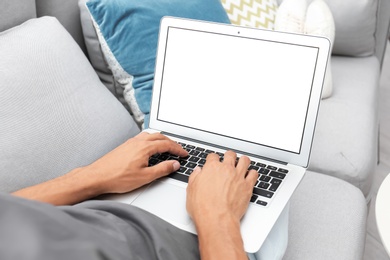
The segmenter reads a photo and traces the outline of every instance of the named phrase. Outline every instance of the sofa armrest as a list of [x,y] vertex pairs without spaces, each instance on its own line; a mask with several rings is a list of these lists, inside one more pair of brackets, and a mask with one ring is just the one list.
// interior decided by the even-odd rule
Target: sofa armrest
[[375,34],[376,42],[375,54],[380,62],[381,68],[383,63],[384,55],[386,49],[387,43],[388,38],[389,40],[390,33],[389,28],[390,30],[390,0],[379,0],[377,19],[377,29]]

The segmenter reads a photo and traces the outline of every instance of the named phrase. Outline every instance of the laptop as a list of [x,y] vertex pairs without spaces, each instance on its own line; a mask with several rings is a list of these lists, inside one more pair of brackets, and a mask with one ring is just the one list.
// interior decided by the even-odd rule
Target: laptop
[[178,158],[168,154],[158,154],[151,157],[150,165],[169,159],[178,159],[182,167],[179,171],[156,181],[145,187],[127,194],[113,195],[108,198],[137,206],[163,219],[179,228],[196,234],[195,226],[186,211],[186,182],[194,167],[203,165],[208,153],[215,152],[222,156],[226,150],[234,150],[238,156],[245,155],[251,159],[250,168],[259,171],[259,179],[257,183],[247,211],[241,222],[241,230],[245,250],[250,253],[258,251],[305,174],[309,159],[330,47],[330,43],[326,38],[251,28],[171,17],[164,17],[161,21],[150,115],[149,128],[143,131],[151,133],[159,132],[180,143],[191,154],[186,158]]

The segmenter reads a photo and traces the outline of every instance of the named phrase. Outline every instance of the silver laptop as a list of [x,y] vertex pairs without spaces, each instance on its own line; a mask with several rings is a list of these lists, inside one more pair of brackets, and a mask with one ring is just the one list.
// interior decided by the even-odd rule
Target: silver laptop
[[186,211],[186,182],[194,167],[198,165],[202,166],[208,153],[215,152],[221,155],[229,149],[237,152],[238,156],[247,155],[252,161],[250,167],[259,171],[259,179],[254,190],[248,210],[242,220],[241,230],[246,252],[257,252],[303,177],[308,164],[330,46],[329,42],[326,38],[239,27],[230,25],[168,17],[164,17],[161,21],[149,126],[145,131],[152,133],[160,132],[181,144],[191,155],[187,158],[177,158],[168,154],[154,155],[149,162],[154,164],[166,159],[178,159],[182,166],[178,172],[131,193],[108,197],[113,199],[134,205],[152,213],[183,230],[196,233],[195,227]]

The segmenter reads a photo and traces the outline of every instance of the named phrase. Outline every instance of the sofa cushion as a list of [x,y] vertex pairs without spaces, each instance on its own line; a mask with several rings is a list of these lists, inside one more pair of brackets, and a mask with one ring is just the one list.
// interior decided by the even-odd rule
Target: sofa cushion
[[[325,0],[332,12],[335,21],[336,35],[332,53],[336,55],[355,56],[369,56],[373,54],[375,50],[375,38],[377,17],[378,5],[378,0]],[[277,0],[280,5],[285,0]],[[309,3],[314,0],[307,0]]]
[[143,127],[147,127],[149,114],[155,62],[156,51],[160,19],[164,16],[174,16],[187,18],[229,23],[229,20],[219,0],[189,0],[185,1],[177,0],[161,1],[157,2],[153,0],[134,1],[120,0],[89,0],[86,4],[90,12],[97,30],[100,42],[103,52],[116,81],[123,86],[125,99],[129,105],[136,121],[141,124],[144,123]]
[[36,18],[36,11],[35,0],[0,0],[0,32],[18,25],[32,18]]
[[73,169],[93,162],[135,134],[139,131],[131,116],[102,84],[80,48],[70,35],[55,18],[49,17],[35,18],[21,25],[0,33],[0,110],[0,192],[10,192],[60,176]]
[[86,54],[86,49],[83,36],[80,19],[80,14],[78,6],[78,0],[65,0],[67,1],[59,0],[36,0],[37,17],[47,16],[51,16],[56,17],[59,21],[67,30],[72,36],[79,45]]
[[287,250],[283,259],[286,260],[310,260],[314,259],[319,260],[349,260],[362,259],[364,250],[366,229],[367,209],[364,197],[359,189],[342,180],[318,173],[308,171],[291,199],[289,215],[289,240]]
[[277,10],[278,4],[276,0],[249,0],[251,1],[243,0],[221,0],[221,2],[228,15],[229,18],[232,24],[257,28],[273,29]]
[[345,180],[360,188],[368,199],[373,174],[377,160],[378,130],[378,95],[379,63],[375,56],[359,58],[332,56],[332,71],[334,86],[332,97],[321,102],[310,162],[309,169],[334,176]]
[[375,50],[375,38],[378,0],[343,0],[342,2],[338,0],[326,0],[331,10],[335,20],[336,34],[333,51],[333,54],[351,56],[369,56],[373,54]]

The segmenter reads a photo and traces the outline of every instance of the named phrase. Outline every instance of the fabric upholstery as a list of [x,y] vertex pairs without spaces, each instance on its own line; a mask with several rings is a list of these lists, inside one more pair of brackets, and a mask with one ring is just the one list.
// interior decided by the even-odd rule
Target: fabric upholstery
[[[375,38],[377,18],[378,4],[379,1],[383,2],[388,0],[346,0],[342,1],[336,0],[325,0],[332,12],[335,21],[336,35],[333,50],[333,54],[351,56],[369,56],[374,54],[376,42]],[[284,0],[277,0],[280,5]],[[314,0],[307,0],[309,3]]]
[[86,54],[86,49],[82,32],[80,18],[80,14],[78,6],[78,0],[36,0],[37,17],[48,16],[52,16],[56,17],[72,36],[79,45]]
[[377,11],[377,7],[378,1],[366,0],[346,0],[342,1],[336,0],[326,0],[331,10],[335,20],[336,30],[336,36],[333,50],[333,54],[352,56],[368,56],[373,54],[375,50],[375,38]]
[[360,58],[332,56],[332,72],[334,85],[332,97],[321,101],[310,162],[309,169],[341,178],[360,188],[363,192],[365,196],[368,196],[371,185],[371,181],[377,160],[378,122],[378,95],[379,63],[375,56]]
[[268,29],[273,29],[278,5],[276,0],[220,0],[232,24],[257,28]]
[[0,0],[0,32],[18,25],[29,19],[36,17],[36,11],[35,0]]
[[0,192],[11,192],[59,176],[75,168],[88,165],[140,131],[129,114],[101,83],[94,70],[77,44],[55,18],[43,17],[37,19],[33,19],[19,26],[0,34],[0,113],[0,182]]
[[351,260],[362,259],[364,250],[366,229],[367,209],[364,197],[359,189],[342,180],[325,175],[313,172],[307,172],[300,185],[295,192],[290,203],[289,236],[289,243],[283,260],[313,260],[326,260],[330,259],[335,260]]
[[382,65],[387,44],[387,39],[389,39],[390,41],[390,12],[387,10],[390,10],[390,1],[388,0],[379,0],[378,6],[376,30],[375,35],[376,44],[375,49],[375,54],[380,62],[381,66],[383,66]]
[[104,57],[98,37],[95,29],[92,22],[90,14],[85,4],[87,0],[79,0],[80,16],[83,34],[84,39],[89,58],[90,61],[95,70],[103,84],[107,87],[116,98],[120,100],[123,105],[128,109],[129,109],[123,97],[123,88],[115,84],[115,80],[111,71],[108,67],[108,65]]

